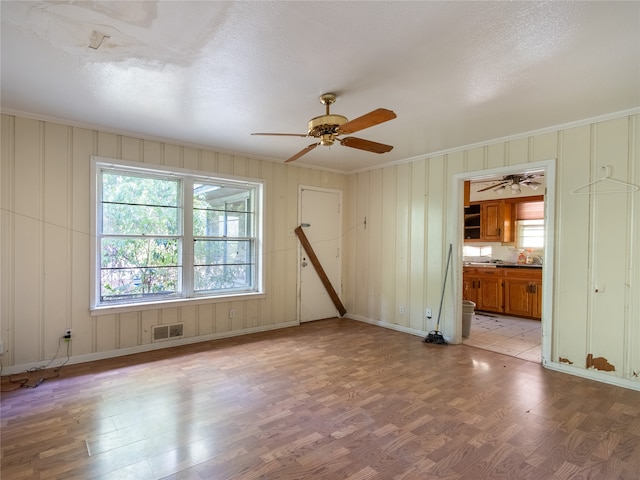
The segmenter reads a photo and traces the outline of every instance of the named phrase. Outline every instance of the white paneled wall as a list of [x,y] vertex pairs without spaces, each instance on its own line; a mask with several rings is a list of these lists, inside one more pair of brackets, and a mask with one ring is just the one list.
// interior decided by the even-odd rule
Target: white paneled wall
[[[551,367],[605,381],[640,389],[640,192],[576,196],[569,193],[572,189],[602,176],[601,166],[611,165],[614,178],[640,186],[640,119],[634,115],[457,151],[384,168],[355,174],[349,179],[349,201],[355,203],[349,210],[347,242],[350,254],[348,264],[347,307],[350,317],[422,335],[435,327],[446,261],[448,223],[459,217],[450,214],[449,196],[453,175],[462,173],[556,159],[555,224],[555,250],[554,269],[551,328]],[[595,359],[600,357],[616,368],[614,372],[587,368],[587,357],[590,353]],[[453,331],[453,310],[449,304],[443,330]],[[433,308],[433,319],[429,323],[424,316],[425,307]],[[405,315],[400,314],[400,306],[405,306]]]
[[[297,320],[297,239],[288,233],[296,227],[298,184],[344,190],[345,200],[343,301],[350,317],[421,335],[434,328],[441,294],[451,222],[451,187],[454,174],[556,159],[555,248],[554,269],[551,320],[551,367],[636,388],[640,379],[640,193],[572,196],[570,189],[601,177],[600,166],[611,165],[614,177],[640,186],[640,119],[635,115],[464,149],[346,176],[199,149],[12,116],[2,115],[1,221],[0,336],[4,343],[3,365],[9,371],[44,362],[54,355],[65,327],[73,328],[72,356],[76,361],[104,357],[151,348],[151,330],[154,325],[182,322],[188,342],[295,324]],[[95,316],[89,314],[90,155],[167,165],[265,180],[265,297]],[[585,368],[588,354],[614,365],[615,371],[607,372]],[[452,303],[445,304],[443,329],[453,331]],[[434,319],[427,321],[424,308],[432,307]],[[235,309],[235,318],[229,319],[229,308]],[[452,283],[461,280],[450,272]]]
[[[297,237],[287,234],[297,226],[298,184],[346,190],[347,176],[204,150],[2,114],[1,225],[0,248],[2,257],[0,334],[5,350],[2,360],[6,373],[41,364],[54,357],[65,328],[73,329],[72,361],[88,360],[150,349],[152,326],[183,322],[186,341],[196,341],[297,324]],[[90,159],[91,155],[263,179],[265,183],[265,297],[258,299],[225,301],[94,316],[89,313],[90,217]],[[234,319],[228,318],[231,307],[235,310]]]

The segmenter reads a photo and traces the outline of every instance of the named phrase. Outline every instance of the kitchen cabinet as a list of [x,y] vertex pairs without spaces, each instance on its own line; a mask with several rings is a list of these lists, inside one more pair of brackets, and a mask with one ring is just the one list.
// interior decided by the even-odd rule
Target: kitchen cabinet
[[464,208],[464,240],[480,240],[481,236],[481,204],[473,204]]
[[511,315],[541,319],[542,297],[542,271],[539,269],[524,269],[505,270],[504,275],[504,294],[505,306],[504,313]]
[[541,319],[542,295],[542,269],[521,267],[511,268],[464,267],[463,274],[463,299],[473,301],[476,305],[476,310],[499,313],[536,319]]
[[481,238],[486,241],[505,242],[512,242],[513,237],[512,204],[501,200],[495,201],[486,201],[481,203]]
[[512,216],[513,208],[513,204],[502,200],[495,200],[472,203],[464,209],[464,241],[504,242],[512,242],[514,239],[514,224]]
[[480,286],[480,280],[478,276],[467,272],[472,270],[474,271],[478,269],[469,269],[465,268],[463,276],[463,299],[474,302],[476,305],[476,309],[478,309],[478,297]]
[[496,268],[482,268],[465,268],[463,278],[463,299],[475,302],[477,310],[499,312],[503,312],[503,297],[502,274],[501,270]]

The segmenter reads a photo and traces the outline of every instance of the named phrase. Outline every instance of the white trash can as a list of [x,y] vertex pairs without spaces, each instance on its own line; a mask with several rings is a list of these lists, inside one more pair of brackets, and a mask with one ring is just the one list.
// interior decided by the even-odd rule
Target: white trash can
[[462,312],[463,310],[462,319],[462,337],[469,337],[470,333],[471,324],[472,318],[476,304],[473,301],[463,300],[462,304]]

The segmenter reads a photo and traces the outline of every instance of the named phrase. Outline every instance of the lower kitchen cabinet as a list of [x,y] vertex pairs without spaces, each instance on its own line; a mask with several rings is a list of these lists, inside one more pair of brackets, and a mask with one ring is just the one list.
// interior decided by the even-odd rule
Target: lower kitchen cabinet
[[471,275],[467,274],[467,270],[466,268],[463,277],[463,299],[474,302],[477,309],[478,301],[478,295],[480,287],[480,280],[475,275]]
[[504,274],[505,279],[504,284],[504,296],[505,300],[504,311],[505,314],[535,318],[541,318],[542,296],[542,274],[541,270],[530,269],[505,270]]
[[542,287],[542,270],[538,268],[505,268],[465,267],[463,274],[463,299],[473,301],[476,305],[476,310],[492,312],[537,319],[541,319]]
[[486,311],[497,312],[501,312],[503,308],[503,292],[501,270],[497,269],[492,269],[488,271],[480,272],[480,279],[481,285],[479,293],[479,309]]
[[496,268],[489,269],[485,268],[465,268],[463,278],[463,299],[475,302],[477,310],[499,312],[503,312],[503,297],[502,274],[501,270]]

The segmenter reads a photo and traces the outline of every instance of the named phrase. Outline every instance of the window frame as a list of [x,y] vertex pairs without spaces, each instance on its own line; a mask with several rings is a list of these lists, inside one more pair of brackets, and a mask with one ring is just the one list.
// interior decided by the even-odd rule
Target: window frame
[[[187,303],[213,303],[264,297],[263,238],[263,226],[265,185],[263,180],[154,164],[150,164],[92,156],[91,161],[91,235],[90,304],[89,309],[92,315],[106,314],[116,312],[136,311],[161,308],[165,306]],[[178,234],[181,244],[179,260],[181,267],[179,292],[170,298],[160,297],[135,299],[135,301],[101,302],[100,294],[101,286],[101,255],[100,248],[102,236],[101,213],[102,186],[101,173],[104,169],[144,176],[175,179],[179,181],[179,221]],[[253,189],[254,206],[253,235],[240,237],[252,241],[254,246],[251,256],[255,270],[252,275],[253,285],[248,289],[198,292],[194,292],[194,236],[194,204],[193,183],[203,183]]]

